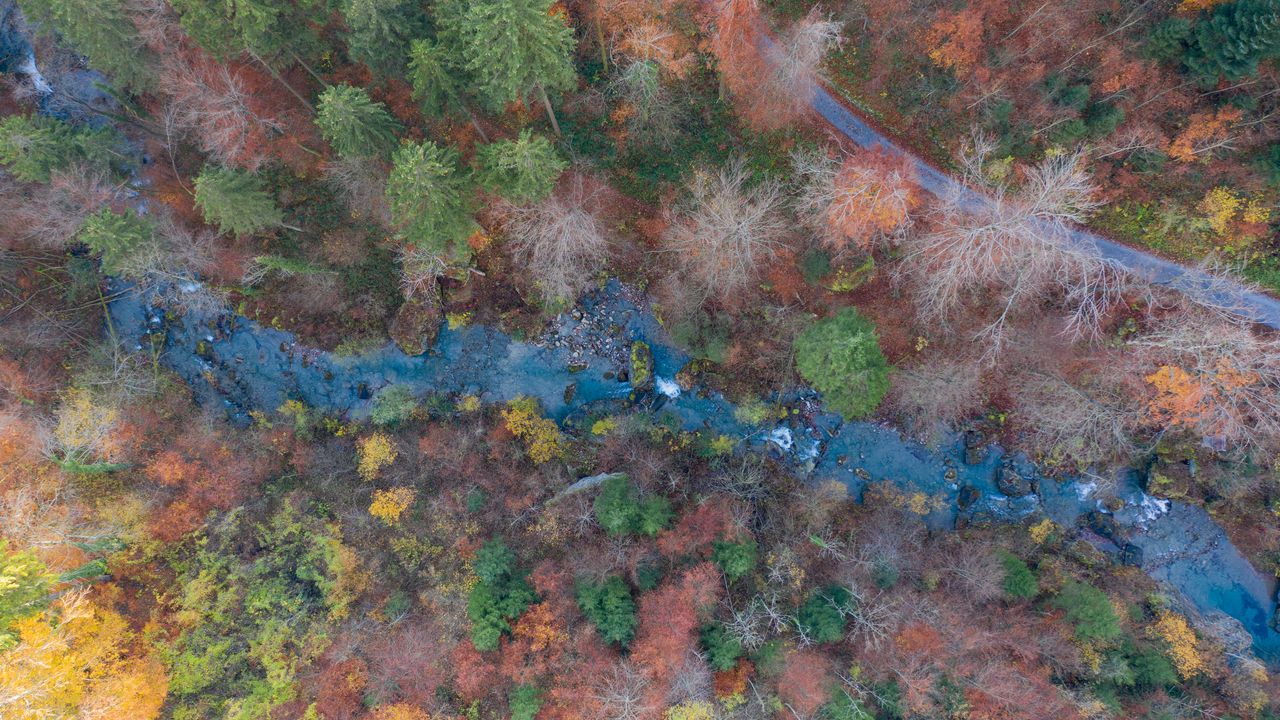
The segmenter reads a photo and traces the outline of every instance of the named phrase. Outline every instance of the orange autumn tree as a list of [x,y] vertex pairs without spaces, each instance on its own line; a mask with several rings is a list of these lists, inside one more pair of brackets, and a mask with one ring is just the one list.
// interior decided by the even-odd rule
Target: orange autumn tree
[[929,29],[925,37],[929,58],[940,68],[952,71],[957,77],[966,76],[977,67],[984,48],[983,32],[984,28],[984,16],[972,6],[958,11],[944,10]]
[[794,159],[795,170],[802,179],[802,191],[797,201],[800,210],[828,247],[839,252],[851,248],[868,251],[879,241],[898,237],[910,227],[913,213],[922,203],[922,193],[914,181],[914,170],[905,157],[877,148],[848,155],[843,160],[825,153],[798,153]]
[[1163,427],[1188,429],[1222,449],[1254,449],[1270,444],[1280,430],[1280,345],[1270,338],[1257,335],[1246,322],[1217,314],[1203,313],[1178,315],[1134,344],[1155,356],[1156,370],[1144,377],[1151,391],[1147,406],[1154,423]]
[[1227,106],[1217,110],[1194,113],[1189,117],[1186,125],[1167,148],[1168,156],[1180,162],[1191,162],[1209,154],[1216,149],[1229,147],[1232,139],[1231,132],[1232,126],[1242,118],[1243,114],[1239,108]]

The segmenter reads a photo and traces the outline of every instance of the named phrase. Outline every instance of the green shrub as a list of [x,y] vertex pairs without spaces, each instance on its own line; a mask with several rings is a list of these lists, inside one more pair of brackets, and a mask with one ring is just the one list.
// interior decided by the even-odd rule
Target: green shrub
[[797,612],[796,621],[800,628],[814,643],[835,643],[844,637],[845,625],[845,610],[851,601],[849,590],[840,586],[831,586],[813,590],[806,601]]
[[1026,563],[1020,558],[1010,553],[1002,553],[1000,557],[1004,572],[1002,587],[1006,597],[1016,600],[1028,600],[1034,598],[1039,592],[1038,582],[1035,575]]
[[1119,620],[1107,595],[1096,587],[1075,581],[1067,583],[1053,601],[1053,605],[1065,612],[1067,620],[1073,624],[1077,638],[1083,640],[1094,640],[1109,641],[1118,638],[1121,633]]
[[714,623],[705,626],[701,629],[700,636],[702,647],[706,650],[708,663],[715,671],[726,671],[732,669],[737,663],[738,658],[742,655],[743,649],[739,640],[728,633],[722,624]]
[[418,408],[417,400],[408,386],[396,384],[382,389],[374,396],[370,417],[372,424],[383,426],[392,426],[400,424],[409,419]]
[[595,583],[584,581],[578,583],[576,593],[578,604],[584,615],[595,625],[604,641],[624,646],[629,644],[633,638],[638,620],[636,616],[636,606],[629,587],[620,576],[611,576],[601,583]]
[[603,482],[593,507],[597,521],[608,534],[615,535],[634,533],[654,536],[668,525],[672,516],[670,502],[664,497],[656,495],[641,498],[637,488],[625,475],[620,474],[611,477]]
[[874,411],[888,390],[888,364],[880,348],[874,325],[851,307],[831,317],[814,323],[799,335],[795,342],[796,365],[801,376],[823,394],[829,407],[848,418],[864,417]]
[[748,539],[741,542],[729,542],[717,540],[713,545],[713,559],[731,581],[749,574],[755,567],[757,560],[757,547],[754,540]]

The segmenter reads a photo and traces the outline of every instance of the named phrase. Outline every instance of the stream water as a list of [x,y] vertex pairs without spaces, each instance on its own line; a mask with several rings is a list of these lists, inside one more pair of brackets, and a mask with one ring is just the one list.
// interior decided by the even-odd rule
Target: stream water
[[[731,437],[743,451],[771,453],[814,481],[838,479],[857,499],[871,482],[889,481],[908,493],[923,492],[933,499],[925,519],[932,528],[950,528],[963,521],[1015,521],[1042,514],[1146,572],[1175,591],[1207,618],[1233,617],[1252,638],[1255,653],[1270,664],[1280,666],[1280,635],[1269,624],[1275,609],[1275,581],[1258,573],[1202,508],[1145,495],[1136,472],[1125,472],[1116,480],[1124,507],[1109,513],[1095,494],[1097,484],[1083,479],[1061,482],[1044,477],[1024,455],[1008,456],[997,446],[969,450],[962,435],[951,436],[935,450],[910,440],[891,427],[865,422],[849,422],[823,409],[819,396],[802,389],[771,399],[793,409],[786,421],[751,424],[734,415],[735,405],[716,392],[676,378],[691,358],[671,342],[639,294],[612,280],[584,297],[574,310],[553,320],[539,337],[521,342],[491,327],[443,328],[428,352],[410,357],[392,345],[359,356],[344,357],[302,346],[292,334],[263,326],[229,312],[174,315],[148,294],[116,288],[109,312],[117,335],[136,350],[161,348],[160,362],[187,381],[199,403],[223,407],[233,421],[248,423],[250,410],[271,411],[290,399],[325,412],[355,418],[366,416],[379,389],[400,383],[417,393],[474,394],[487,403],[501,403],[521,395],[536,396],[549,416],[569,426],[595,415],[647,410],[682,428]],[[635,393],[627,377],[632,342],[645,342],[653,353],[653,388]]]

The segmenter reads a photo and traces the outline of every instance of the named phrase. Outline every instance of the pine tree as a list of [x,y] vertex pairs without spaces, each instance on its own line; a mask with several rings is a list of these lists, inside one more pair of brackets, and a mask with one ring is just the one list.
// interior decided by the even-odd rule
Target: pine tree
[[454,149],[440,147],[428,140],[421,143],[405,142],[393,154],[393,168],[387,183],[386,194],[394,220],[402,237],[410,243],[442,254],[459,249],[464,240],[474,231],[475,224],[470,211],[470,186],[458,169],[459,155]]
[[154,80],[151,54],[145,50],[136,28],[127,13],[124,0],[21,0],[19,4],[27,18],[44,26],[48,30],[57,29],[73,47],[88,58],[89,64],[111,77],[122,87],[137,91],[147,90]]
[[283,52],[295,56],[308,54],[319,46],[315,28],[323,26],[330,8],[328,0],[177,0],[170,1],[179,14],[182,26],[199,45],[223,60],[244,50],[263,58],[270,58]]
[[52,171],[62,169],[76,163],[84,163],[93,166],[102,167],[107,165],[111,156],[112,134],[108,131],[87,130],[58,120],[41,116],[12,115],[0,120],[0,162],[14,177],[27,182],[48,182]]
[[368,66],[374,73],[385,76],[397,76],[403,73],[412,38],[425,34],[429,23],[421,0],[345,0],[342,10],[348,28],[347,43],[350,58]]
[[428,39],[417,39],[411,44],[409,55],[409,77],[413,90],[413,95],[421,104],[424,113],[431,116],[443,114],[453,106],[461,105],[459,88],[449,64],[449,55],[440,45]]
[[1216,6],[1210,15],[1202,18],[1192,29],[1184,62],[1189,72],[1205,86],[1215,85],[1222,78],[1233,81],[1256,74],[1259,61],[1280,56],[1280,6],[1273,0],[1239,0],[1235,2]]
[[576,588],[577,602],[584,615],[595,625],[602,639],[606,642],[626,646],[633,640],[638,622],[635,603],[628,585],[619,576],[611,576],[601,583],[582,581]]
[[477,83],[481,97],[495,108],[537,92],[557,133],[559,129],[546,91],[569,90],[575,85],[575,73],[571,60],[576,41],[562,14],[551,11],[552,0],[474,0],[464,6],[456,0],[447,6],[442,18],[451,37],[459,43],[466,70]]
[[150,221],[130,210],[119,215],[108,208],[104,208],[86,219],[77,238],[93,252],[101,256],[103,271],[113,274],[128,274],[128,261],[134,253],[152,238],[153,228]]
[[363,157],[383,155],[394,145],[396,136],[403,128],[394,118],[383,103],[372,101],[364,89],[343,84],[329,87],[321,96],[317,109],[316,123],[325,138],[338,153],[345,157]]
[[525,204],[537,202],[549,196],[554,188],[557,179],[567,167],[567,163],[561,158],[549,140],[544,137],[534,135],[526,128],[515,140],[502,140],[478,147],[477,156],[480,166],[479,179],[486,189],[499,194],[516,203]]
[[205,166],[195,181],[195,204],[202,212],[206,222],[218,226],[220,233],[237,235],[248,235],[269,227],[282,225],[283,213],[275,204],[270,194],[263,189],[261,181],[255,175],[232,169],[210,166]]

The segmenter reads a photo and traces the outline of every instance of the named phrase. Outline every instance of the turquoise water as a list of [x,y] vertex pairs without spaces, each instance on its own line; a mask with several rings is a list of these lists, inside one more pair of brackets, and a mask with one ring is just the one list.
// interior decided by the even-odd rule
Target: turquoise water
[[[963,438],[956,434],[934,450],[906,438],[894,428],[867,422],[849,422],[823,409],[820,396],[800,389],[772,399],[794,410],[785,422],[753,425],[735,418],[734,405],[718,393],[696,386],[683,390],[674,379],[690,358],[672,343],[647,307],[645,298],[613,280],[599,290],[585,295],[575,312],[558,317],[540,337],[523,343],[489,327],[443,328],[428,353],[409,357],[392,345],[355,357],[341,357],[300,345],[292,334],[262,326],[230,313],[178,317],[154,306],[141,293],[123,293],[110,304],[113,323],[123,340],[139,350],[153,342],[163,343],[162,363],[184,379],[202,405],[223,407],[234,422],[248,423],[250,410],[272,410],[288,400],[356,419],[367,415],[377,390],[395,384],[407,385],[417,393],[473,394],[487,403],[501,403],[521,395],[536,396],[549,416],[563,423],[598,413],[641,407],[686,429],[734,437],[747,451],[770,453],[814,480],[839,479],[857,499],[871,482],[884,481],[946,499],[925,520],[933,528],[953,528],[957,521],[1015,521],[1042,513],[1065,527],[1075,527],[1089,512],[1111,538],[1082,532],[1094,545],[1117,554],[1127,549],[1129,560],[1182,594],[1201,614],[1228,614],[1253,637],[1255,653],[1273,664],[1280,664],[1280,636],[1267,625],[1275,609],[1275,582],[1257,572],[1228,540],[1223,530],[1201,508],[1146,496],[1136,472],[1124,472],[1117,481],[1124,508],[1106,514],[1088,481],[1059,482],[1042,476],[1028,459],[989,445],[967,463]],[[626,378],[630,343],[643,339],[652,349],[655,389],[636,392]],[[1005,467],[1030,481],[1034,492],[1018,498],[1002,494],[995,480]]]

